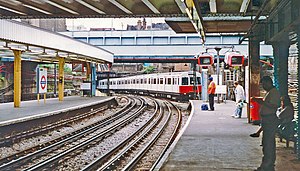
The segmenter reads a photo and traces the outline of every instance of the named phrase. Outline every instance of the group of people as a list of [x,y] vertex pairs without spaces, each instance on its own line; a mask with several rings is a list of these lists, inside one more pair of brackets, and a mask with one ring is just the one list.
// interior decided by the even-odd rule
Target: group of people
[[[234,93],[235,92],[236,105],[236,109],[233,115],[231,116],[237,118],[241,118],[242,114],[242,109],[244,105],[243,104],[245,100],[245,92],[243,87],[236,81],[237,82],[234,82],[235,89]],[[209,101],[209,106],[211,111],[214,111],[214,100],[216,88],[216,84],[214,82],[212,77],[209,77],[208,93]]]
[[[262,149],[263,153],[262,162],[260,166],[255,171],[274,171],[276,156],[276,149],[275,136],[277,131],[280,126],[284,126],[291,125],[294,118],[294,108],[289,97],[287,95],[281,96],[279,92],[275,87],[272,80],[269,76],[264,76],[261,80],[262,87],[267,92],[263,99],[259,98],[252,97],[252,100],[260,104],[260,109],[259,113],[261,118],[261,126],[258,131],[249,135],[252,137],[259,137],[262,131]],[[235,112],[232,116],[236,118],[241,118],[242,114],[243,103],[245,99],[245,93],[243,87],[237,82],[234,83],[235,88],[236,108]],[[211,77],[209,79],[209,85],[208,89],[210,110],[214,110],[214,94],[216,86]]]

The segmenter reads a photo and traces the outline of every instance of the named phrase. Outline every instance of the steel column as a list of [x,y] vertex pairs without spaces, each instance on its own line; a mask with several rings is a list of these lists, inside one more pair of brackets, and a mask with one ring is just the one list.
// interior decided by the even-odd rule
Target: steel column
[[[250,82],[249,97],[258,96],[260,96],[260,91],[259,87],[260,81],[260,67],[259,63],[260,57],[259,50],[260,52],[260,42],[254,39],[250,39],[249,44],[249,57],[250,75]],[[250,102],[250,99],[249,100]]]
[[96,92],[96,67],[94,63],[91,63],[91,96],[95,96]]
[[14,107],[20,107],[21,99],[21,51],[19,50],[13,50],[14,56]]
[[279,91],[279,60],[280,62],[279,57],[279,49],[277,45],[277,44],[274,43],[272,46],[273,46],[273,50],[274,60],[273,64],[274,68],[273,67],[274,73],[274,85]]
[[276,88],[278,88],[281,95],[288,95],[288,63],[289,49],[290,43],[287,41],[283,41],[279,43],[275,43],[271,46],[273,46],[274,60],[274,81]]
[[[297,97],[298,108],[297,113],[297,129],[296,127],[297,133],[297,143],[296,141],[297,148],[296,146],[297,150],[297,158],[300,159],[300,135],[299,137],[300,133],[300,103],[299,105],[300,95],[299,88],[298,86]],[[298,85],[300,85],[300,61],[299,63],[300,58],[300,54],[298,51],[298,58],[297,71]],[[297,46],[299,52],[300,46],[300,30],[298,30],[297,33],[297,39],[298,43]]]
[[62,57],[58,57],[59,61],[59,81],[58,85],[59,97],[59,101],[63,101],[64,95],[64,71],[65,59]]

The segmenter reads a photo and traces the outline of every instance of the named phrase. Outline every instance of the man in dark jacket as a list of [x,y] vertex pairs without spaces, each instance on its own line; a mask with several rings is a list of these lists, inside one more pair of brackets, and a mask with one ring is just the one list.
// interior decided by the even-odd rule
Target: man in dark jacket
[[273,82],[271,78],[268,76],[264,76],[261,80],[262,85],[264,90],[268,91],[263,99],[253,98],[254,102],[255,101],[261,105],[260,112],[261,119],[262,123],[263,137],[262,136],[263,155],[262,162],[259,168],[256,169],[256,171],[275,171],[274,167],[276,158],[276,150],[275,135],[279,122],[277,117],[276,114],[277,109],[280,105],[280,95],[277,89],[273,86]]

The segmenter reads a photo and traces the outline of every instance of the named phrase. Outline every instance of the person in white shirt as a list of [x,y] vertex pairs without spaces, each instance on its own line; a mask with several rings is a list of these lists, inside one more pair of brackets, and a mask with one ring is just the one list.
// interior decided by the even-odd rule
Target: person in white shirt
[[235,113],[231,116],[237,118],[241,118],[242,113],[243,103],[245,99],[245,93],[244,88],[240,85],[238,81],[236,81],[235,83],[234,81],[235,91],[236,107]]

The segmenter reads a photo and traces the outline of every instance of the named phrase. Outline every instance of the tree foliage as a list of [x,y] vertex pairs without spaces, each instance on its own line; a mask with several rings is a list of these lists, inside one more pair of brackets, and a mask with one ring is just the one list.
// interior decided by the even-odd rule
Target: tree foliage
[[144,68],[143,72],[147,74],[152,73],[154,72],[156,68],[153,66],[148,66]]

